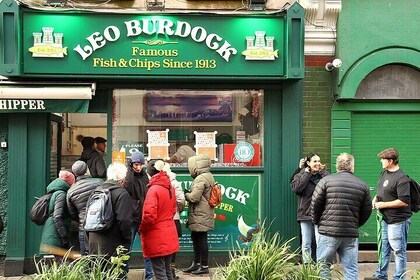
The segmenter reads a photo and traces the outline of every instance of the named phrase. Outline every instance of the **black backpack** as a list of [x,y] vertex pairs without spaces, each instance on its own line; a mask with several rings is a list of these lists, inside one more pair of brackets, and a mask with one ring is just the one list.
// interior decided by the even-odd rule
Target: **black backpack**
[[411,211],[416,213],[420,211],[420,185],[414,180],[410,178],[410,182],[409,180],[410,185],[410,189],[411,207]]
[[30,213],[30,217],[32,221],[33,222],[38,225],[44,225],[49,216],[49,204],[53,193],[52,192],[44,195],[38,198],[36,196],[36,201],[32,207]]

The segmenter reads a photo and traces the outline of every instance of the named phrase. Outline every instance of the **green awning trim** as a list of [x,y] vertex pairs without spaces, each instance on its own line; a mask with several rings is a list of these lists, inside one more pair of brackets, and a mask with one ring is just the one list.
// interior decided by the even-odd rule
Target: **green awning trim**
[[22,112],[29,113],[41,112],[60,113],[87,113],[89,106],[89,100],[69,100],[39,99],[0,99],[0,113]]

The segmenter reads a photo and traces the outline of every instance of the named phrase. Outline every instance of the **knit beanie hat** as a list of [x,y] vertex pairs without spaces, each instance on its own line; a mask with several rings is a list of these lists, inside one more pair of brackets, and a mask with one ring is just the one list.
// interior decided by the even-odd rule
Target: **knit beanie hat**
[[88,165],[83,161],[79,160],[72,165],[72,170],[73,174],[77,177],[86,174]]
[[144,164],[145,162],[144,154],[141,152],[134,152],[130,157],[131,163],[139,163]]
[[59,178],[63,180],[70,186],[72,186],[75,182],[75,177],[71,172],[62,170],[64,171],[62,171],[59,172]]
[[165,163],[161,160],[150,160],[147,166],[147,172],[149,175],[151,177],[155,175],[161,171],[163,171],[164,165]]

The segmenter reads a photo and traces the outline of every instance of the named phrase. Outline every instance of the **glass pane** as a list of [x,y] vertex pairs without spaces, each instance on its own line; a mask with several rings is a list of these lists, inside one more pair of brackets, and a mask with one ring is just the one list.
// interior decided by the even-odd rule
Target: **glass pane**
[[[62,135],[62,168],[71,170],[72,164],[80,158],[83,150],[80,140],[81,137],[86,136],[107,138],[107,113],[68,113],[64,115],[64,127]],[[104,159],[107,164],[108,165],[106,152],[99,149],[97,150],[104,155]]]
[[113,98],[113,151],[125,152],[128,158],[132,152],[140,150],[149,158],[162,158],[171,163],[172,166],[187,166],[188,157],[197,153],[206,153],[213,159],[213,166],[262,166],[263,142],[263,90],[220,90],[216,91],[196,90],[115,90]]

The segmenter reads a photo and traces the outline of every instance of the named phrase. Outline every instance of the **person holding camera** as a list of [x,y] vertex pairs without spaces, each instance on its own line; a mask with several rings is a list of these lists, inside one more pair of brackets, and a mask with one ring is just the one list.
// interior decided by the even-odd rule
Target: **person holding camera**
[[315,252],[312,252],[312,248],[316,248],[315,244],[313,244],[315,235],[315,231],[310,212],[310,208],[312,195],[318,182],[324,177],[330,174],[330,172],[324,169],[324,165],[322,164],[319,156],[314,152],[310,152],[301,162],[299,172],[295,174],[291,183],[291,187],[298,197],[298,201],[297,220],[300,225],[302,240],[301,248],[303,263],[310,263],[312,259],[314,259]]

